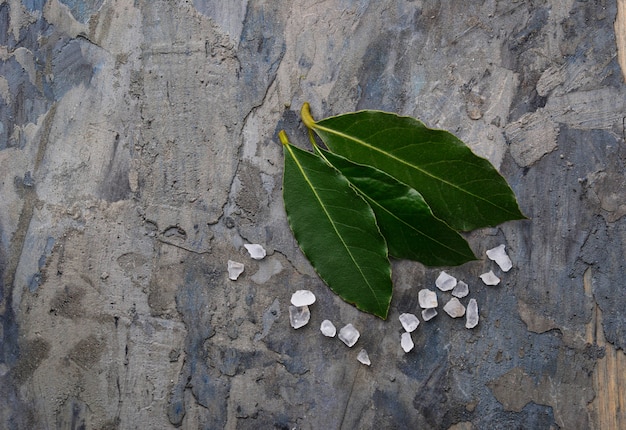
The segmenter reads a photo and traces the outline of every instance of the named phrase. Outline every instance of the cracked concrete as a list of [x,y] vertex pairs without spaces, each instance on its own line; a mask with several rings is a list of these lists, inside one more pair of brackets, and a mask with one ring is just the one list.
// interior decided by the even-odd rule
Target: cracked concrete
[[[187,2],[112,0],[0,1],[0,74],[0,335],[0,427],[21,428],[426,428],[441,429],[504,428],[618,428],[626,426],[623,404],[626,335],[624,265],[624,2],[443,2],[436,0],[388,2],[326,0],[318,2],[248,0],[225,4],[207,0]],[[395,292],[388,322],[361,313],[332,294],[322,283],[297,247],[285,218],[281,190],[283,154],[276,135],[283,128],[299,147],[309,145],[297,111],[306,100],[317,118],[358,109],[381,109],[417,117],[430,126],[451,130],[504,173],[529,219],[471,233],[468,240],[477,255],[504,242],[514,265],[498,287],[483,287],[477,275],[495,267],[485,258],[447,271],[466,281],[481,310],[481,324],[471,331],[443,313],[414,332],[415,349],[406,355],[400,347],[399,313],[418,313],[417,290],[432,286],[439,271],[409,261],[393,261]],[[292,292],[306,288],[317,294],[309,325],[296,331],[289,326],[287,307]],[[323,319],[356,326],[363,335],[354,349],[319,334]],[[243,244],[260,242],[269,253],[263,261],[251,260]],[[237,281],[227,279],[227,259],[243,262],[246,269]],[[360,347],[367,349],[373,365],[365,368],[355,360]]]

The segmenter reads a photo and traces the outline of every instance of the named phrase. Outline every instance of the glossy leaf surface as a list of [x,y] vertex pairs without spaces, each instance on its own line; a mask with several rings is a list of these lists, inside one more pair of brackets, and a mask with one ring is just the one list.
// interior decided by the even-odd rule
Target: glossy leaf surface
[[477,156],[462,141],[446,131],[430,129],[416,119],[378,111],[362,111],[331,117],[315,122],[308,111],[308,105],[304,104],[302,112],[303,120],[308,127],[312,128],[330,150],[354,162],[378,168],[420,192],[436,216],[455,229],[466,231],[499,224],[505,221],[525,218],[518,206],[515,196],[506,182],[489,161]]
[[289,144],[285,135],[281,132],[284,154],[283,198],[290,226],[301,249],[320,276],[332,290],[346,301],[354,304],[362,310],[386,319],[392,293],[391,270],[386,243],[377,226],[373,211],[363,198],[357,194],[346,178],[317,155],[300,149]]
[[451,266],[463,264],[476,258],[465,239],[445,223],[434,216],[429,206],[416,190],[375,168],[354,163],[338,155],[316,148],[322,157],[338,169],[367,201],[375,213],[378,225],[386,240],[391,255],[398,258],[415,260],[429,266]]

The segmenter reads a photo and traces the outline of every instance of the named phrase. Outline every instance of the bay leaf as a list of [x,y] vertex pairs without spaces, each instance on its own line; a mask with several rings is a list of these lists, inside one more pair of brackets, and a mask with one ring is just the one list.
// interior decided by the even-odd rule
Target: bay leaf
[[318,156],[289,144],[286,134],[282,130],[279,134],[284,150],[283,198],[289,224],[301,249],[316,271],[329,287],[344,300],[364,311],[386,319],[392,294],[391,270],[386,242],[377,226],[375,216],[370,206],[353,188],[344,176]]
[[429,206],[420,194],[414,189],[379,170],[370,166],[356,164],[340,156],[316,147],[319,154],[341,172],[370,205],[375,214],[379,228],[387,242],[390,255],[397,258],[416,260],[428,266],[455,266],[476,259],[466,240],[456,231],[434,216]]
[[315,122],[310,114],[309,107],[306,102],[302,109],[302,118],[305,124],[316,133],[330,150],[354,162],[378,168],[421,193],[435,215],[456,230],[466,231],[489,226],[494,226],[506,221],[525,218],[519,208],[514,194],[506,181],[487,160],[476,155],[458,138],[447,131],[431,129],[416,119],[385,112],[366,110],[331,117]]

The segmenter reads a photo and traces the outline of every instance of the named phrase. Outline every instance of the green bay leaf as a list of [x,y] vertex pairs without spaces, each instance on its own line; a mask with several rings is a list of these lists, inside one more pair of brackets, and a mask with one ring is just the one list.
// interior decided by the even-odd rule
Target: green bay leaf
[[466,240],[444,222],[435,217],[427,203],[417,191],[387,174],[370,166],[353,163],[345,158],[316,147],[317,152],[343,174],[354,187],[369,203],[375,214],[379,228],[386,240],[391,255],[397,258],[416,260],[428,266],[455,266],[476,259]]
[[283,199],[289,223],[298,244],[319,275],[333,291],[346,301],[364,311],[386,319],[392,294],[391,270],[386,243],[377,226],[373,211],[363,198],[358,195],[344,176],[318,156],[289,144],[285,135],[282,131],[280,136],[284,151]]
[[487,160],[476,155],[458,138],[446,131],[430,129],[416,119],[378,111],[362,111],[335,116],[315,122],[310,115],[308,104],[304,104],[302,111],[303,120],[308,127],[313,129],[331,151],[359,164],[371,165],[385,172],[420,192],[436,216],[455,229],[465,231],[499,224],[506,221],[525,218],[519,208],[514,194],[505,180]]

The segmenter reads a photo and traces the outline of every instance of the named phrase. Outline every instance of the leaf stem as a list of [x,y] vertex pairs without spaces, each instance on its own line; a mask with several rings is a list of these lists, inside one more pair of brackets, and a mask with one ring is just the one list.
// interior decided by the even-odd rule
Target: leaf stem
[[308,128],[308,132],[309,140],[313,147],[316,148],[318,147],[317,143],[316,143],[314,134],[312,129],[310,128]]
[[315,121],[311,115],[310,110],[310,106],[308,102],[304,102],[304,103],[301,109],[301,114],[302,120],[306,126],[310,129],[312,129],[316,126],[316,122]]
[[281,143],[286,146],[288,146],[290,143],[287,136],[286,132],[283,130],[281,130],[278,135]]

